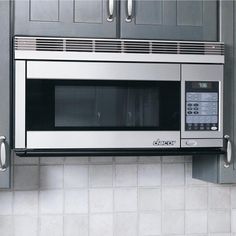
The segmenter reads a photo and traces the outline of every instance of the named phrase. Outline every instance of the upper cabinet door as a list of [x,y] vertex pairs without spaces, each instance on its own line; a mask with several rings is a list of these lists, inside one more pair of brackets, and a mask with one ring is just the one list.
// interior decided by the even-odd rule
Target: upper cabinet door
[[116,38],[116,5],[115,0],[15,0],[15,34],[20,35],[54,36],[75,37],[93,37]]
[[224,134],[229,135],[232,143],[232,158],[231,165],[226,169],[221,163],[220,174],[219,178],[222,183],[236,183],[236,125],[236,102],[235,104],[236,96],[236,88],[235,84],[236,74],[236,17],[236,1],[232,0],[228,1],[221,1],[221,18],[219,19],[221,23],[221,39],[225,44],[225,57],[224,80]]
[[0,33],[1,31],[0,40],[0,52],[1,50],[0,59],[0,113],[1,111],[0,118],[0,188],[10,188],[10,167],[9,163],[10,155],[9,157],[10,129],[10,63],[10,20],[9,22],[10,16],[10,5],[9,7],[10,1],[8,0],[0,0]]
[[217,0],[141,0],[121,0],[121,38],[132,38],[155,39],[178,40],[192,40],[217,41]]

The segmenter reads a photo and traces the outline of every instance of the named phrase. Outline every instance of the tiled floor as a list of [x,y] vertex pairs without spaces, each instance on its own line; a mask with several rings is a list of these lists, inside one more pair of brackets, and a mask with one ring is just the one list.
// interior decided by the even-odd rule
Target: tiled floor
[[236,185],[217,185],[191,179],[191,157],[176,157],[91,157],[21,158],[14,158],[13,189],[8,191],[0,190],[0,236],[155,236],[159,235],[218,236],[236,236]]

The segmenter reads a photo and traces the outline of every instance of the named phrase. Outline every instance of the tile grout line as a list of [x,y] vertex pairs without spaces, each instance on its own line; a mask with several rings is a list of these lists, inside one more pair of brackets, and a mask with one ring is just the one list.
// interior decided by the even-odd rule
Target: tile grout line
[[40,159],[41,159],[39,156],[38,163],[38,191],[37,189],[38,195],[38,215],[37,213],[38,217],[37,222],[38,223],[37,228],[38,229],[37,232],[37,236],[40,236],[41,223],[40,206],[40,170],[41,172],[40,168],[41,170],[40,165]]
[[64,177],[65,169],[64,171],[65,167],[65,157],[63,157],[63,172],[62,183],[63,199],[63,204],[62,217],[62,221],[63,225],[62,227],[63,233],[62,231],[63,235],[64,236],[65,234],[65,192],[64,181]]
[[160,196],[161,200],[160,198],[161,204],[160,209],[161,213],[160,211],[161,223],[161,230],[160,228],[161,235],[164,234],[163,229],[163,211],[164,213],[163,208],[164,210],[163,204],[163,200],[162,202],[163,198],[163,156],[161,156],[160,159]]
[[209,189],[210,187],[208,183],[207,186],[207,232],[208,236],[210,232],[209,231],[209,219],[208,221],[210,213],[210,212],[209,208],[210,210],[209,203]]
[[15,183],[14,178],[15,180],[15,173],[14,175],[15,171],[14,172],[15,168],[15,164],[14,166],[15,161],[15,157],[14,155],[13,166],[13,183],[12,187],[13,185],[12,200],[12,214],[13,220],[12,218],[13,224],[13,233],[12,231],[13,236],[15,236],[15,222],[14,207],[15,191]]
[[115,195],[114,190],[115,192],[114,188],[115,190],[114,185],[114,176],[116,172],[115,171],[116,165],[115,161],[115,157],[112,157],[112,197],[113,201],[112,208],[113,206],[113,211],[112,215],[113,217],[112,221],[113,219],[112,230],[112,235],[115,236],[115,218],[116,214],[115,209]]
[[232,215],[233,213],[232,208],[232,204],[231,203],[232,203],[231,199],[232,193],[231,195],[232,190],[232,186],[229,187],[230,200],[230,209],[229,207],[230,213],[230,232],[231,234],[233,230],[232,229]]
[[90,204],[90,168],[92,164],[91,161],[91,157],[88,157],[87,170],[87,185],[88,201],[88,217],[87,215],[88,221],[88,228],[87,230],[88,236],[92,235],[91,234],[90,230],[91,228],[91,222],[90,217],[91,219]]
[[[185,236],[186,234],[186,187],[187,183],[186,178],[186,162],[184,162],[184,230],[183,232]],[[184,159],[185,161],[185,157],[184,155]]]
[[137,171],[136,174],[136,180],[137,196],[137,209],[136,213],[137,217],[136,224],[136,228],[137,236],[141,235],[140,234],[139,229],[140,216],[139,201],[139,193],[140,189],[139,182],[139,165],[140,165],[139,161],[140,157],[137,157],[136,164]]

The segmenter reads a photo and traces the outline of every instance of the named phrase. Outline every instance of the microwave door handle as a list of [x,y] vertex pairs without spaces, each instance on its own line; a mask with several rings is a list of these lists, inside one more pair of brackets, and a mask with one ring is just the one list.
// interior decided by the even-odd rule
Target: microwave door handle
[[108,15],[107,20],[108,22],[112,22],[114,19],[114,1],[116,0],[108,0]]
[[127,13],[126,22],[129,23],[132,21],[133,7],[133,0],[127,0]]

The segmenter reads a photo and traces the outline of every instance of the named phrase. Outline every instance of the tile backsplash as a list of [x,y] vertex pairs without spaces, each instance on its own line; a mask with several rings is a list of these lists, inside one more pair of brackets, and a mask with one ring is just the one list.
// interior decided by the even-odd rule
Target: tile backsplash
[[0,236],[155,236],[159,235],[220,236],[229,236],[236,235],[236,185],[216,185],[191,178],[191,157],[172,156],[168,157],[69,157],[39,158],[24,158],[14,157],[12,190],[0,190]]

